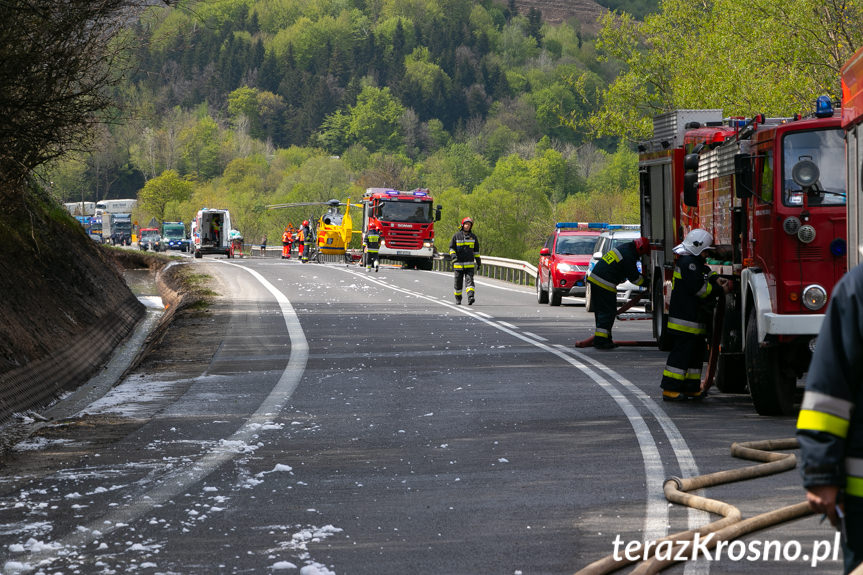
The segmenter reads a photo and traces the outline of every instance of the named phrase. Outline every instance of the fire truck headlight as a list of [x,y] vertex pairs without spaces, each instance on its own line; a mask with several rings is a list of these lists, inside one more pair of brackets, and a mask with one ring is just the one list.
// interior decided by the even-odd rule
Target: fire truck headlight
[[431,241],[424,241],[423,245],[425,249],[426,248],[430,248],[433,245]]
[[812,160],[800,160],[792,169],[792,178],[794,182],[798,184],[802,188],[812,187],[819,180],[820,174],[818,166]]
[[797,233],[797,236],[800,241],[807,244],[813,242],[816,236],[816,231],[814,227],[810,225],[804,225],[800,227]]
[[803,292],[803,303],[806,308],[815,311],[821,309],[827,303],[827,294],[825,289],[819,285],[813,284],[805,288]]

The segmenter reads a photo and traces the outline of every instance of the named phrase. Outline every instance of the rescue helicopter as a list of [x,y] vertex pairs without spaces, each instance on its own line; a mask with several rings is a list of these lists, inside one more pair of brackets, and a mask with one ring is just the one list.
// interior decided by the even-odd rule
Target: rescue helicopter
[[[342,255],[347,263],[352,263],[352,257],[346,250],[350,244],[353,233],[362,233],[353,229],[350,208],[360,208],[361,206],[351,204],[350,199],[345,202],[334,199],[324,202],[309,202],[289,203],[268,205],[266,209],[276,209],[315,206],[327,206],[326,212],[321,215],[316,222],[309,217],[311,235],[317,238],[309,258],[318,262],[317,254],[328,255]],[[339,209],[344,206],[344,213]]]

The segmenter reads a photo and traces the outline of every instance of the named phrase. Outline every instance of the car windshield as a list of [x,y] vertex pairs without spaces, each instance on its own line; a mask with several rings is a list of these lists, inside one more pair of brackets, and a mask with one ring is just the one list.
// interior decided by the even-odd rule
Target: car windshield
[[795,166],[804,161],[812,162],[818,167],[819,178],[806,199],[807,206],[840,206],[846,204],[845,183],[845,170],[844,141],[842,129],[830,129],[790,133],[783,138],[783,152],[784,166],[783,170],[784,184],[783,203],[787,206],[803,206],[803,191],[800,185],[795,182],[792,173]]
[[595,237],[589,236],[559,236],[557,240],[556,251],[557,255],[592,255],[596,241]]
[[159,237],[158,231],[152,230],[142,231],[142,238],[145,239],[154,239]]
[[383,200],[380,205],[380,220],[392,222],[427,223],[432,222],[432,202],[424,201],[419,202],[411,201]]

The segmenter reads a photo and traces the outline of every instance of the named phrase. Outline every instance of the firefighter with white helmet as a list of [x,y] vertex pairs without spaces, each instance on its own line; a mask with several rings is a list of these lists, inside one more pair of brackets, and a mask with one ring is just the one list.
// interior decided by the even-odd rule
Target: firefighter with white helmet
[[449,253],[452,261],[452,266],[455,274],[454,283],[454,293],[456,305],[460,305],[462,301],[462,290],[466,291],[469,305],[473,304],[475,300],[474,273],[481,265],[479,242],[477,236],[472,232],[473,218],[465,217],[461,222],[461,227],[451,240]]
[[648,238],[640,237],[607,251],[593,268],[586,280],[592,283],[591,292],[595,317],[595,328],[593,346],[598,349],[611,349],[616,347],[611,336],[617,310],[617,285],[627,280],[640,287],[646,283],[637,266],[639,259],[650,252],[650,244]]
[[673,343],[663,374],[661,384],[664,401],[675,401],[702,398],[701,383],[701,374],[706,345],[707,321],[705,304],[710,303],[721,293],[730,291],[730,283],[717,275],[709,268],[703,256],[705,251],[712,249],[713,236],[704,229],[693,229],[687,234],[682,242],[672,249],[679,256],[675,265],[667,328]]

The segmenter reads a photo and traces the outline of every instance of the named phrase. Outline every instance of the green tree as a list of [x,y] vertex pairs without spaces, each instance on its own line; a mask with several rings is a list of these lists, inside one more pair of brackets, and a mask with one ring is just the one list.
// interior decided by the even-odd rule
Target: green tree
[[138,193],[138,210],[149,216],[156,218],[159,222],[164,221],[166,207],[169,202],[182,202],[187,200],[191,197],[194,187],[192,183],[181,178],[175,170],[167,170],[157,177],[148,181]]
[[380,150],[397,151],[402,141],[399,122],[402,116],[404,109],[388,88],[378,88],[367,86],[358,96],[356,105],[350,107],[350,120],[348,126],[350,142],[360,144],[372,151]]

